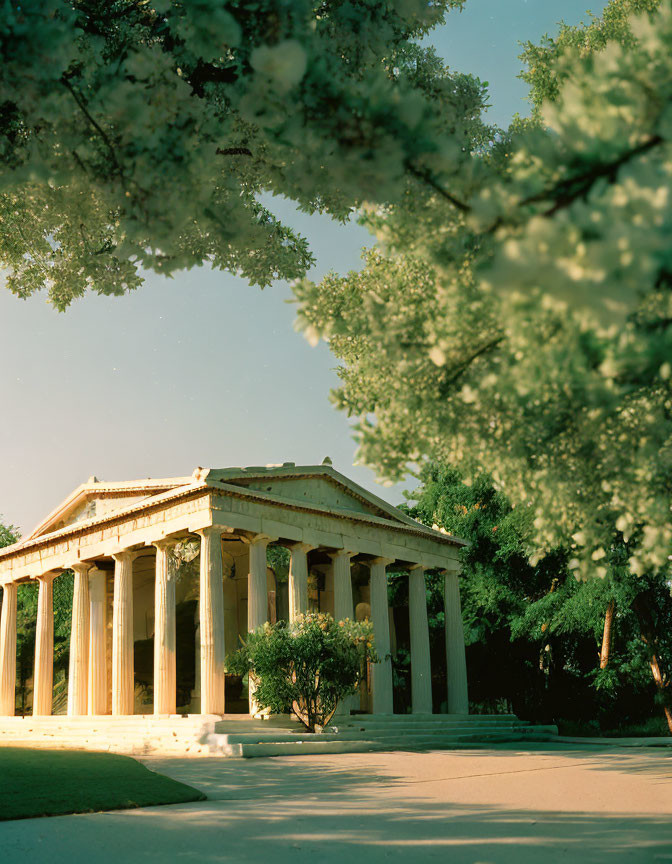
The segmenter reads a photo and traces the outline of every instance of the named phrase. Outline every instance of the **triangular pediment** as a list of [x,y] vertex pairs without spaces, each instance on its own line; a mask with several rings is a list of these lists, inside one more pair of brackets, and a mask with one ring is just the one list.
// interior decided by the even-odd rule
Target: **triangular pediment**
[[350,480],[328,465],[306,466],[283,465],[278,467],[235,469],[210,469],[201,476],[209,483],[223,482],[231,486],[239,486],[295,504],[318,505],[332,510],[369,515],[406,524],[418,525],[397,508]]
[[103,517],[167,491],[190,483],[192,478],[148,479],[136,481],[106,482],[91,478],[88,482],[78,487],[65,499],[24,539],[28,540],[95,518]]

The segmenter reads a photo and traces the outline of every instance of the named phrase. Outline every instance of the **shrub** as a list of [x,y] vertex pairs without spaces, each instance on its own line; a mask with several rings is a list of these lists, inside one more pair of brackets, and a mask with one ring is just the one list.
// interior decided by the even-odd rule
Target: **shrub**
[[269,709],[275,713],[293,712],[310,733],[322,728],[328,724],[341,700],[354,693],[365,674],[367,660],[375,661],[372,624],[367,621],[359,623],[347,619],[337,622],[327,613],[309,613],[298,617],[291,624],[281,621],[274,625],[266,624],[249,635],[243,647],[228,658],[228,671],[243,675],[249,672],[255,687],[255,698],[260,707]]

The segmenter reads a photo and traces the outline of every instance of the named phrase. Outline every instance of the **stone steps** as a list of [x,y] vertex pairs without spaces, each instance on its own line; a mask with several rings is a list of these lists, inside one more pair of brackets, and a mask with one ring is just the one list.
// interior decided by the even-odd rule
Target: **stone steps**
[[546,740],[558,734],[554,726],[534,726],[511,715],[375,715],[358,715],[342,718],[321,734],[305,734],[297,720],[289,717],[251,718],[246,715],[193,715],[187,718],[138,715],[134,717],[70,717],[0,718],[0,744],[17,746],[75,748],[134,754],[160,753],[182,755],[212,755],[249,758],[259,756],[310,753],[366,752],[371,750],[442,749],[497,741]]
[[392,728],[413,730],[418,728],[451,729],[467,724],[471,727],[494,728],[514,724],[518,726],[529,725],[529,721],[521,721],[514,717],[505,716],[488,718],[477,715],[470,716],[462,715],[445,715],[445,719],[438,721],[432,720],[430,716],[419,716],[411,721],[402,716],[398,721],[393,715],[387,720],[358,720],[351,718],[345,718],[342,722],[332,721],[329,727],[335,727],[341,729],[347,728],[371,730]]
[[417,739],[428,741],[438,741],[447,740],[464,735],[515,734],[525,734],[525,730],[511,726],[493,730],[473,730],[465,727],[450,733],[420,731],[412,734],[400,734],[393,731],[374,735],[350,733],[345,732],[336,734],[323,733],[316,736],[306,733],[306,735],[296,734],[271,733],[263,734],[226,734],[217,737],[229,744],[264,743],[274,742],[283,743],[318,739],[322,741],[373,741],[390,742]]
[[348,753],[399,750],[441,750],[495,743],[522,741],[541,741],[550,740],[557,736],[557,728],[553,726],[503,729],[486,733],[478,732],[436,736],[416,735],[393,735],[370,739],[345,739],[338,735],[298,736],[292,740],[275,740],[253,741],[251,736],[247,742],[223,740],[232,736],[213,736],[207,741],[210,752],[230,757],[249,758],[268,756]]

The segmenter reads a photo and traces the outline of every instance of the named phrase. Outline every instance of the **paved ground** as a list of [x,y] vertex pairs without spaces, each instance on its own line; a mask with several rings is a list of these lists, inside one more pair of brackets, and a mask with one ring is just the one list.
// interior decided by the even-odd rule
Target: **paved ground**
[[653,864],[672,861],[672,750],[584,747],[556,744],[525,744],[456,752],[348,754],[247,760],[154,758],[143,759],[150,767],[204,790],[210,801],[126,811],[0,823],[0,854],[3,864],[43,862],[54,864],[151,862],[268,864],[343,864],[440,861],[454,864],[552,864],[571,861],[575,864]]

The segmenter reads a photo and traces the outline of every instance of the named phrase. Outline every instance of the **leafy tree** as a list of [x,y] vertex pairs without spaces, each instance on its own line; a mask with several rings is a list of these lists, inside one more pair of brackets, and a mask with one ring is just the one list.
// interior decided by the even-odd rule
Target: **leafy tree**
[[537,115],[543,102],[558,97],[561,85],[571,76],[572,68],[570,64],[558,65],[555,60],[568,52],[589,55],[609,47],[610,43],[632,48],[636,40],[631,27],[632,15],[655,12],[660,7],[660,0],[612,0],[606,6],[601,16],[595,16],[591,12],[586,13],[593,19],[590,26],[573,26],[561,21],[558,34],[554,37],[545,35],[538,46],[529,41],[524,43],[521,58],[527,66],[520,77],[530,85],[530,99]]
[[226,660],[230,672],[242,675],[249,674],[255,678],[255,698],[259,705],[277,713],[294,712],[309,733],[323,728],[328,724],[341,700],[355,692],[365,670],[367,659],[376,659],[373,649],[373,631],[370,622],[336,621],[327,613],[309,613],[300,616],[291,624],[282,621],[272,626],[268,623],[248,636],[244,646]]
[[267,564],[273,571],[278,582],[283,582],[288,581],[290,564],[290,551],[284,546],[277,544],[269,544],[267,547]]
[[[38,595],[38,585],[35,581],[19,585],[17,596],[17,672],[19,707],[22,714],[26,713],[29,693],[28,682],[33,677]],[[59,677],[64,681],[67,674],[69,659],[69,646],[74,578],[71,571],[67,571],[54,580],[53,591],[54,626],[54,676],[57,684]],[[0,548],[18,542],[20,535],[18,528],[10,524],[0,523]]]
[[[437,464],[425,466],[420,475],[421,485],[408,497],[416,503],[406,510],[414,518],[437,529],[463,537],[470,543],[462,552],[461,596],[471,702],[478,711],[508,710],[534,720],[550,721],[556,718],[549,708],[542,660],[544,647],[535,629],[519,626],[530,606],[554,592],[568,577],[566,550],[559,549],[531,564],[528,558],[526,539],[530,531],[530,509],[513,507],[502,493],[494,489],[489,477],[481,475],[467,485],[456,470]],[[430,629],[436,648],[432,657],[444,689],[445,638],[443,631],[443,580],[429,577],[428,584]]]
[[0,264],[9,271],[7,286],[22,298],[47,287],[50,301],[60,310],[87,290],[119,295],[141,283],[140,267],[167,274],[205,262],[238,273],[262,287],[274,279],[301,276],[313,261],[304,239],[282,224],[258,198],[262,192],[290,198],[306,211],[325,211],[342,220],[366,199],[385,203],[400,196],[405,176],[425,184],[432,173],[461,159],[462,142],[485,97],[482,86],[472,78],[450,73],[431,51],[416,42],[464,0],[377,0],[356,4],[334,0],[317,4],[303,0],[230,0],[158,0],[152,4],[135,0],[27,0],[5,3],[0,27],[0,221]]
[[[668,1],[642,18],[626,17],[643,6],[613,1],[604,15],[534,55],[532,94],[543,122],[517,120],[505,134],[473,137],[468,162],[453,179],[469,203],[445,195],[446,177],[435,188],[410,188],[402,205],[372,209],[363,217],[380,239],[361,273],[326,277],[319,286],[303,280],[295,289],[300,305],[299,324],[312,339],[323,334],[342,363],[335,403],[360,419],[356,428],[362,459],[389,479],[399,479],[411,466],[428,458],[455,465],[472,478],[485,469],[514,503],[533,507],[533,546],[546,553],[560,545],[573,545],[570,567],[585,577],[606,574],[611,545],[626,542],[632,574],[664,573],[672,547],[669,497],[672,491],[671,291],[667,273],[666,140],[667,68],[672,52],[663,49],[672,33],[672,7]],[[663,136],[645,148],[648,135]]]
[[9,524],[5,524],[0,521],[0,548],[11,545],[20,539],[20,534],[19,530],[16,526]]
[[[672,604],[668,581],[659,574],[634,578],[627,568],[628,549],[615,546],[610,552],[606,579],[576,580],[567,567],[572,551],[560,547],[531,564],[527,551],[532,518],[530,507],[513,507],[483,474],[467,486],[454,469],[435,464],[423,468],[420,487],[410,496],[417,503],[407,511],[420,521],[466,538],[470,544],[463,552],[461,591],[471,699],[482,710],[495,710],[506,704],[522,716],[539,721],[575,724],[579,730],[616,730],[629,724],[642,724],[651,718],[654,701],[664,709],[669,724],[669,684],[672,667]],[[428,580],[430,609],[442,607],[441,584]],[[441,660],[442,619],[437,620],[437,660]],[[605,610],[612,609],[611,634],[605,639]]]

